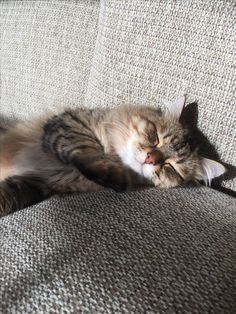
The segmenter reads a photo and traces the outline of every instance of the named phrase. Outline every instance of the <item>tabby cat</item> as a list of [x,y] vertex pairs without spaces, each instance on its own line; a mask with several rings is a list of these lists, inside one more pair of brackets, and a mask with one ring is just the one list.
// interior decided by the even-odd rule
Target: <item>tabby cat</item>
[[163,188],[174,187],[192,181],[204,181],[208,184],[214,178],[224,173],[225,169],[219,162],[200,157],[196,149],[192,149],[189,140],[188,132],[179,121],[185,101],[183,96],[170,104],[164,112],[156,108],[144,106],[119,106],[115,108],[105,109],[100,108],[92,109],[79,108],[75,109],[67,109],[58,115],[49,114],[42,118],[26,123],[20,123],[1,134],[0,143],[0,216],[36,203],[45,198],[56,193],[96,191],[106,187],[121,192],[139,185],[150,184]]

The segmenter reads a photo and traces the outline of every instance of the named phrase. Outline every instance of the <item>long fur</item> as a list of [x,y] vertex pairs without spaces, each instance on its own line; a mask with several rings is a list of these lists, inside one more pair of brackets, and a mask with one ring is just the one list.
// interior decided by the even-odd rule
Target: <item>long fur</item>
[[[19,123],[0,136],[0,191],[1,215],[32,204],[49,195],[57,193],[95,191],[105,188],[112,188],[119,191],[123,191],[141,184],[150,184],[166,188],[184,184],[190,181],[209,179],[209,168],[202,164],[202,157],[198,155],[197,151],[192,151],[189,144],[188,131],[184,129],[180,123],[179,118],[167,112],[163,113],[151,107],[137,106],[120,106],[112,109],[67,109],[59,114],[48,114],[44,117],[32,121]],[[151,154],[154,161],[149,165],[146,161],[147,154]],[[26,192],[30,194],[28,198],[24,196]],[[212,171],[210,177],[215,177]]]

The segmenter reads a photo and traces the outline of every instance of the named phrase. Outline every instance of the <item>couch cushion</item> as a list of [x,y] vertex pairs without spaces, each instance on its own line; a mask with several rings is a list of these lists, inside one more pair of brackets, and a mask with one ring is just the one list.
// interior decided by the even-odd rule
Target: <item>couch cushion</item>
[[[126,102],[146,104],[155,104],[165,99],[170,99],[186,93],[188,102],[197,101],[199,112],[199,126],[217,148],[223,161],[232,165],[236,166],[235,139],[236,112],[234,95],[236,82],[235,59],[234,49],[236,40],[234,26],[235,0],[221,1],[216,0],[170,1],[102,0],[98,35],[86,102],[89,106],[100,104],[106,106]],[[226,184],[227,188],[236,189],[236,180]]]
[[97,23],[99,11],[99,0],[59,1],[54,0],[48,1],[16,1],[1,1],[0,6],[1,25],[0,29],[1,35],[1,75],[0,114],[9,117],[29,118],[33,114],[44,113],[46,108],[52,109],[60,105],[69,104],[83,105],[97,34]]
[[123,194],[118,194],[108,191],[91,194],[84,194],[51,199],[38,205],[13,214],[0,219],[0,313],[14,313],[158,313],[236,313],[236,200],[228,196],[207,188],[165,190],[151,189]]

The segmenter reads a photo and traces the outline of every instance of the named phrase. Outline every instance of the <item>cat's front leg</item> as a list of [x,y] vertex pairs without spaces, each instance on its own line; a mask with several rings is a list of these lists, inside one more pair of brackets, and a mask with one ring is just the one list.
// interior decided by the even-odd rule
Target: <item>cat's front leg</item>
[[85,177],[105,187],[114,189],[116,191],[120,192],[125,191],[134,187],[138,185],[143,184],[145,179],[131,169],[122,164],[120,160],[117,156],[102,154],[91,154],[86,156],[82,156],[76,153],[72,158],[73,163]]

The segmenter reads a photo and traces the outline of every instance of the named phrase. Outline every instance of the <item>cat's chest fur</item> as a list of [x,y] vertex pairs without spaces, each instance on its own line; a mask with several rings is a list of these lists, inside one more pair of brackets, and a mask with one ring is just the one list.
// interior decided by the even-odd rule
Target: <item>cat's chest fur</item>
[[141,163],[137,160],[133,149],[133,142],[135,141],[135,137],[133,135],[133,137],[131,136],[127,141],[125,145],[121,146],[121,147],[122,148],[118,149],[118,154],[124,164],[130,167],[135,171],[138,173],[142,173],[142,167]]

